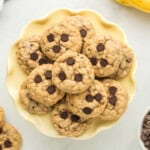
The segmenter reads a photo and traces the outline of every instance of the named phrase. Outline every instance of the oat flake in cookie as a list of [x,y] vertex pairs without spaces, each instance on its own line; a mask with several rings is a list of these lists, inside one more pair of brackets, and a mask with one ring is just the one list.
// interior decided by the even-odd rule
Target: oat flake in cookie
[[51,118],[53,126],[57,131],[60,134],[66,136],[73,137],[77,137],[83,134],[87,129],[89,125],[89,122],[87,121],[81,120],[81,118],[79,116],[68,111],[66,104],[62,103],[58,103],[60,104],[57,104],[54,108],[51,113]]
[[79,33],[75,28],[71,26],[66,22],[59,22],[59,23],[51,25],[49,27],[43,34],[41,38],[41,44],[43,52],[45,53],[47,57],[53,60],[55,60],[60,56],[67,51],[69,51],[80,52],[81,50],[82,42],[81,37]]
[[24,81],[21,86],[20,89],[20,93],[19,91],[20,100],[19,98],[21,105],[22,103],[23,108],[27,110],[28,112],[32,114],[43,115],[49,112],[50,110],[50,108],[48,107],[46,107],[40,103],[32,99],[28,91],[27,86],[27,81]]
[[75,94],[80,93],[84,91],[93,83],[94,79],[94,70],[90,62],[87,57],[81,54],[74,52],[66,52],[66,53],[59,57],[54,64],[53,77],[53,83],[62,91],[67,92],[65,93]]
[[69,110],[74,113],[79,115],[81,117],[85,119],[88,119],[97,117],[103,112],[107,102],[107,96],[105,88],[101,82],[96,80],[95,80],[91,86],[90,86],[88,90],[85,91],[80,94],[74,95],[67,95],[67,105]]
[[128,94],[125,88],[117,81],[109,79],[107,79],[103,81],[103,83],[106,89],[107,93],[107,104],[103,112],[99,117],[100,119],[105,120],[110,120],[119,119],[121,116],[125,111],[128,105],[128,98],[129,100]]
[[42,104],[46,107],[48,107],[54,105],[58,101],[63,98],[64,94],[64,93],[59,90],[52,82],[52,77],[53,65],[51,64],[45,64],[41,66],[40,66],[33,70],[29,76],[28,75],[27,82],[27,88],[30,95],[32,99]]
[[19,133],[13,126],[7,123],[3,123],[5,124],[1,127],[0,128],[0,150],[20,150],[21,145],[22,141],[21,135]]
[[20,40],[19,44],[18,45],[18,49],[16,53],[17,55],[17,59],[19,64],[25,73],[28,74],[34,69],[38,66],[43,64],[52,63],[52,61],[51,61],[45,56],[44,55],[41,49],[40,42],[40,36],[38,35],[30,35],[32,36],[28,36]]
[[122,60],[122,56],[123,58],[121,47],[119,42],[113,39],[109,36],[96,36],[95,38],[91,39],[87,42],[86,41],[85,46],[83,50],[83,54],[85,54],[90,60],[92,65],[93,65],[95,73],[96,76],[101,77],[108,77],[115,73],[117,71],[120,64]]

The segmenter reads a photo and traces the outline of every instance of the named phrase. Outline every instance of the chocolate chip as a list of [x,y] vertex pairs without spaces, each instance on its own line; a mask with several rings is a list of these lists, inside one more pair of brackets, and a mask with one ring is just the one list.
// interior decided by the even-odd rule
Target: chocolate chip
[[117,100],[116,96],[112,96],[108,98],[110,104],[114,105],[115,107]]
[[88,94],[88,96],[87,94],[85,98],[87,102],[92,102],[93,100],[93,96],[90,94]]
[[110,87],[109,88],[109,93],[113,95],[115,95],[116,91],[117,93],[117,88],[113,86],[112,86]]
[[38,54],[34,52],[35,53],[30,54],[30,59],[35,61],[36,60],[38,59]]
[[87,36],[87,31],[84,29],[80,29],[80,34],[83,38]]
[[0,145],[0,150],[2,150],[2,145]]
[[66,61],[68,65],[74,65],[75,61],[72,57],[69,57]]
[[48,64],[48,59],[46,58],[41,58],[39,61],[39,65]]
[[53,34],[49,34],[47,37],[47,39],[49,42],[53,42],[54,40],[54,35]]
[[55,53],[59,53],[61,49],[62,48],[58,45],[54,45],[53,48],[52,48]]
[[104,67],[108,65],[108,61],[107,60],[102,58],[100,61],[101,66]]
[[93,97],[97,100],[96,101],[100,102],[102,99],[102,95],[99,93],[98,93]]
[[63,34],[61,35],[61,39],[63,42],[67,42],[69,39],[69,35],[67,34]]
[[66,79],[66,74],[62,71],[58,74],[58,76],[62,82],[63,81]]
[[96,48],[98,52],[100,52],[104,50],[105,48],[104,44],[100,43],[99,43]]
[[44,75],[45,75],[46,79],[51,79],[52,77],[52,72],[50,71],[46,71]]
[[2,134],[3,130],[1,126],[0,130],[0,134]]
[[12,145],[12,143],[8,138],[4,143],[5,148],[10,148]]
[[42,80],[42,79],[40,75],[36,75],[34,79],[35,84],[36,83],[40,83]]
[[68,118],[68,112],[66,111],[64,111],[60,113],[60,117],[65,120],[66,119]]
[[71,115],[71,120],[74,122],[78,122],[80,119],[80,117],[76,115],[72,114],[74,115]]
[[96,57],[92,57],[91,59],[90,57],[90,60],[93,66],[95,66],[97,63],[97,58]]
[[82,111],[86,114],[87,114],[87,115],[92,113],[92,109],[88,107],[85,107],[85,109],[84,107]]
[[48,86],[47,91],[50,95],[51,94],[55,93],[56,89],[57,88],[53,85],[49,85],[51,86]]
[[78,73],[80,74],[75,74],[75,79],[74,77],[75,81],[79,82],[82,81],[83,77],[82,74]]

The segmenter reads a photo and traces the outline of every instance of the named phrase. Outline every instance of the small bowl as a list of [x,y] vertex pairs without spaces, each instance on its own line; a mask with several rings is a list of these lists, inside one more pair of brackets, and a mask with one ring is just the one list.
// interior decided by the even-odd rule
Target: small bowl
[[149,109],[145,109],[147,110],[143,113],[139,127],[138,135],[138,139],[142,150],[148,150],[144,145],[144,143],[141,138],[141,133],[143,128],[143,124],[145,116],[150,112],[150,108],[147,108]]

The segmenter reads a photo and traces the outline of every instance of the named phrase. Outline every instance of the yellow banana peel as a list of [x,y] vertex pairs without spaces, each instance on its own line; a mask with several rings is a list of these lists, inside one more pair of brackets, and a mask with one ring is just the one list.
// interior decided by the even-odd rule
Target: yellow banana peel
[[150,0],[115,0],[120,3],[121,3],[121,4],[126,6],[133,7],[142,11],[150,13]]

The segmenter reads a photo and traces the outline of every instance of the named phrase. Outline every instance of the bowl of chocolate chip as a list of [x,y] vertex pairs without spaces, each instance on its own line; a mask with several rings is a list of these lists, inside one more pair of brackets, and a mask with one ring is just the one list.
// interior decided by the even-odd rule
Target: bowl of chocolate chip
[[140,124],[140,129],[139,134],[140,132],[139,137],[139,139],[141,147],[143,150],[150,150],[150,110],[149,108],[146,112],[145,114],[144,112],[144,117],[143,118],[141,126]]

